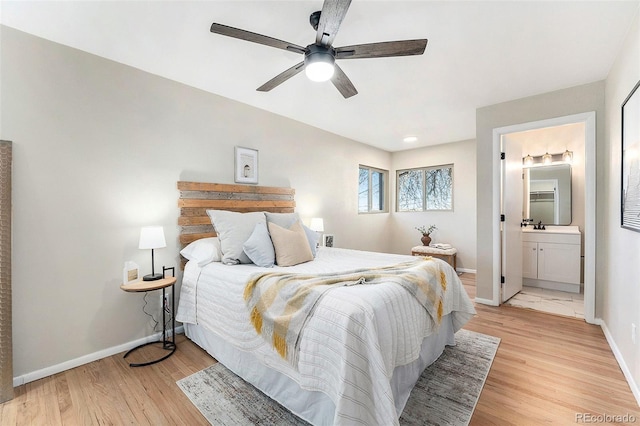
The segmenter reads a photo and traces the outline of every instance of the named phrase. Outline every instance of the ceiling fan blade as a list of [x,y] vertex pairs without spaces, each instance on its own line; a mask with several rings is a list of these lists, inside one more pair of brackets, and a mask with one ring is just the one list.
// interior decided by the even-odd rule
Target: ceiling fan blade
[[383,57],[418,55],[424,54],[428,39],[418,39],[416,40],[408,40],[384,42],[347,46],[336,48],[336,59],[378,58]]
[[305,48],[292,43],[287,42],[263,35],[217,23],[212,23],[210,31],[214,33],[243,40],[255,43],[304,54]]
[[331,80],[335,87],[338,89],[345,99],[353,96],[358,93],[356,89],[350,80],[339,66],[335,64],[334,74]]
[[316,43],[325,46],[329,46],[332,44],[335,37],[346,14],[352,0],[325,0],[323,6],[320,16],[320,20],[318,24],[316,39]]
[[302,71],[305,67],[304,61],[299,63],[279,74],[255,90],[259,91],[266,92],[271,90],[297,74]]

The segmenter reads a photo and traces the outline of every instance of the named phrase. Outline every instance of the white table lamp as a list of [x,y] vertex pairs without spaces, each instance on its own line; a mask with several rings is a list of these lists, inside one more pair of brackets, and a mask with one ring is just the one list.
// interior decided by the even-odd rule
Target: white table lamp
[[324,228],[323,219],[321,218],[312,218],[310,224],[310,229],[317,232],[324,232]]
[[151,249],[152,259],[152,274],[143,276],[143,281],[152,281],[162,279],[162,274],[156,274],[154,264],[154,249],[166,247],[166,243],[163,228],[162,226],[149,226],[141,228],[139,244],[139,249]]

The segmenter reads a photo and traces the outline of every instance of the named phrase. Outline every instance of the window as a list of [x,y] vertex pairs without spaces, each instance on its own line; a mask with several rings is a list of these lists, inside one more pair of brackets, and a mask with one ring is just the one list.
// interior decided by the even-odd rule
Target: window
[[447,165],[443,166],[425,167],[424,168],[401,170],[397,170],[397,211],[401,212],[406,211],[453,210],[452,202],[453,200],[452,190],[453,186],[453,165]]
[[383,212],[387,211],[385,199],[386,199],[388,171],[377,169],[370,167],[361,165],[359,168],[359,181],[358,204],[358,213],[370,213]]

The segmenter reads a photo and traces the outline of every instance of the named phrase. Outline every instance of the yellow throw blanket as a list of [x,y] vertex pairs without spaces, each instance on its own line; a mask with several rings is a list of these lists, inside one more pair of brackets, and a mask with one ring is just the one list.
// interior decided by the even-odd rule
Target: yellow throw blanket
[[257,274],[251,277],[245,287],[244,298],[250,313],[250,319],[258,334],[273,346],[280,356],[290,362],[293,366],[297,367],[300,335],[303,328],[323,294],[332,288],[352,285],[373,284],[392,282],[399,284],[415,297],[439,327],[443,313],[443,296],[447,288],[446,275],[441,268],[441,264],[430,257],[425,258],[385,267],[356,270],[340,274],[307,274],[278,272]]

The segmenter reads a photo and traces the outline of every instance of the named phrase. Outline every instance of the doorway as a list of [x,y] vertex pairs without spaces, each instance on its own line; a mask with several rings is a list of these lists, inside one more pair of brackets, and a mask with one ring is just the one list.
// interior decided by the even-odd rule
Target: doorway
[[[493,136],[494,152],[501,153],[501,145],[509,135],[541,129],[576,124],[584,125],[584,188],[580,189],[582,197],[577,197],[585,215],[581,226],[584,237],[583,241],[584,259],[583,273],[584,291],[584,317],[587,322],[595,323],[595,194],[596,190],[595,179],[595,112],[585,113],[494,129]],[[504,266],[510,264],[509,257],[513,260],[512,264],[521,265],[522,257],[521,245],[515,244],[520,250],[506,249],[502,236],[507,225],[501,222],[494,237],[494,250],[499,250],[503,256],[497,256],[494,265],[494,276],[500,277],[504,276]],[[494,298],[498,296],[497,305],[503,302],[503,285],[499,279],[494,281]],[[502,194],[505,189],[502,185],[502,179],[494,185],[494,193]],[[498,153],[494,165],[497,169],[504,167]],[[512,161],[517,156],[522,157],[522,151],[516,148],[517,155],[512,155]],[[509,291],[515,294],[520,290],[511,288]],[[523,217],[517,217],[518,223]],[[510,232],[515,232],[512,226]],[[521,212],[516,215],[521,216]]]

